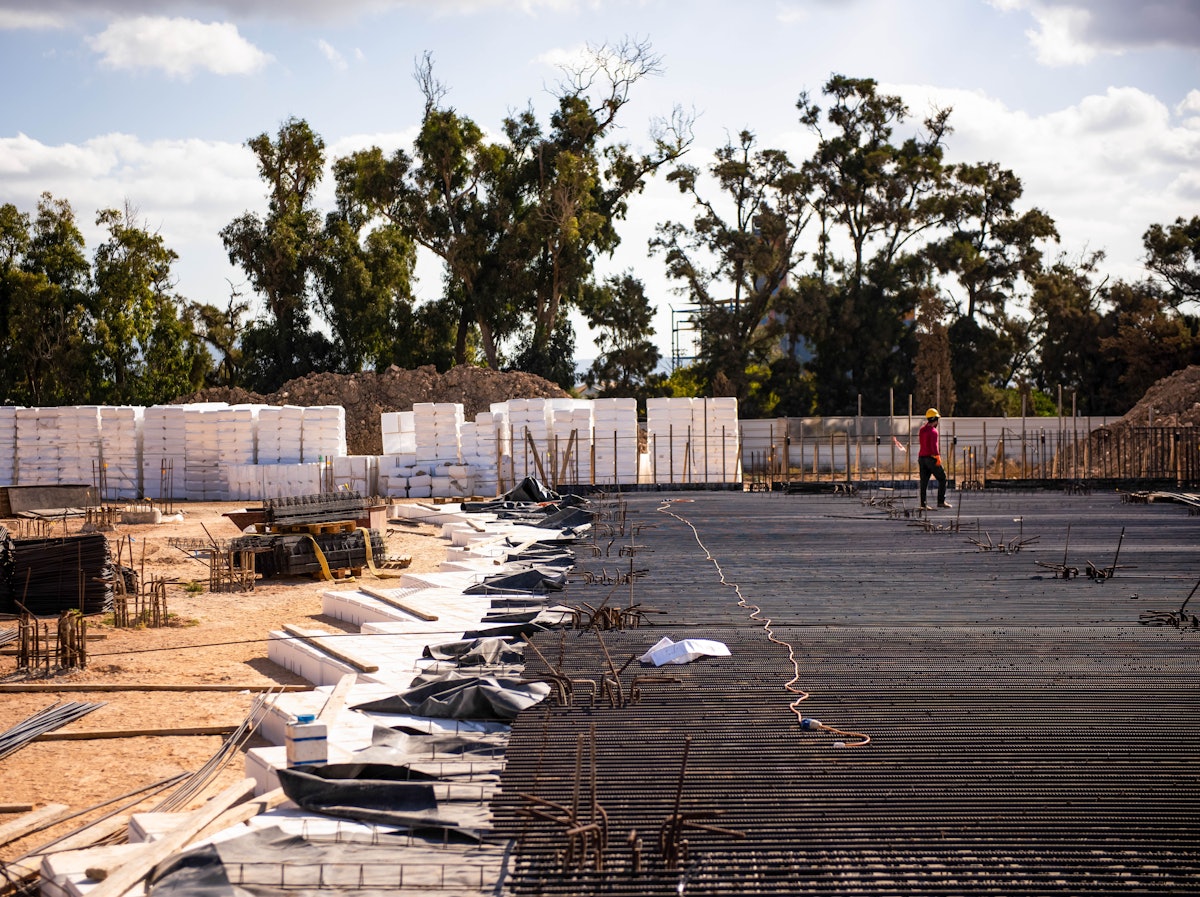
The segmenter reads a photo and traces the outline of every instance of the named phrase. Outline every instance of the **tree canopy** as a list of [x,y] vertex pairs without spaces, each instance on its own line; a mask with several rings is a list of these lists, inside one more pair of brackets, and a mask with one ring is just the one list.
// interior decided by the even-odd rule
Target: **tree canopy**
[[[219,234],[231,262],[243,275],[223,305],[179,296],[172,271],[179,257],[131,208],[98,210],[95,221],[103,236],[89,254],[69,200],[44,194],[33,211],[0,205],[0,388],[7,403],[161,402],[208,384],[273,391],[288,379],[312,372],[471,364],[539,373],[570,389],[581,378],[600,395],[702,394],[738,396],[746,416],[886,412],[892,399],[912,396],[949,414],[1011,413],[1017,392],[1071,390],[1081,411],[1112,413],[1130,407],[1153,381],[1200,358],[1200,215],[1147,225],[1143,238],[1145,277],[1134,283],[1105,277],[1103,253],[1070,255],[1049,212],[1028,202],[1021,179],[1000,160],[950,163],[953,110],[938,108],[920,120],[872,79],[832,74],[818,93],[799,92],[795,113],[812,149],[804,159],[767,145],[747,125],[705,159],[691,158],[691,117],[677,109],[650,124],[642,150],[624,140],[631,98],[663,65],[646,41],[591,46],[579,64],[564,69],[543,108],[512,106],[491,131],[451,104],[429,53],[415,61],[415,89],[424,106],[413,144],[387,153],[376,145],[330,160],[324,141],[303,118],[293,117],[247,141],[264,187],[262,207],[238,214]],[[691,212],[658,222],[646,263],[617,274],[605,271],[635,198],[657,174],[676,186]],[[672,359],[669,377],[654,339],[654,311],[665,299],[647,286],[659,272],[680,298],[696,338],[694,357]],[[578,370],[574,324],[582,318],[590,326],[599,355],[585,373]],[[422,252],[439,263],[442,279],[418,299],[416,273]],[[320,209],[317,190],[327,173],[333,178],[333,204]]]

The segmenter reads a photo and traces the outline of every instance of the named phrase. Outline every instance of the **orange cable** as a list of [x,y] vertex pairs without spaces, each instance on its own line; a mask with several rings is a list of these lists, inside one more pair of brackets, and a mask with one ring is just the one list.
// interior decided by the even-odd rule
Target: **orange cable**
[[[703,543],[696,527],[688,520],[669,509],[671,505],[679,503],[692,503],[695,499],[666,499],[657,510],[680,521],[691,530],[698,546],[705,553],[706,559],[713,563],[721,584],[733,589],[737,596],[739,606],[750,611],[749,619],[761,622],[769,641],[787,648],[789,660],[793,665],[794,677],[784,685],[784,689],[799,696],[789,704],[789,709],[796,715],[798,722],[803,718],[798,706],[810,697],[810,693],[795,687],[800,678],[799,664],[792,645],[776,637],[771,627],[772,619],[760,617],[761,607],[747,601],[741,591],[739,585],[728,581],[720,564]],[[844,737],[862,739],[856,742],[846,743],[846,747],[862,747],[872,740],[868,734],[841,730],[810,719],[811,726]]]

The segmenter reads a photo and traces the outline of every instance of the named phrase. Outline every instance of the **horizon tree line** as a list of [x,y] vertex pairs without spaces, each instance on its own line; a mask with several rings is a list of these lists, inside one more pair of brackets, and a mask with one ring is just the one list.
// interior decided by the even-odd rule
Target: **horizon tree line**
[[[587,62],[564,72],[546,122],[529,106],[506,117],[497,140],[452,106],[427,53],[413,72],[425,109],[412,151],[369,148],[329,161],[322,138],[296,117],[247,141],[266,189],[266,210],[244,212],[219,232],[231,262],[244,273],[252,298],[234,288],[225,307],[180,297],[170,274],[178,255],[128,207],[97,212],[105,237],[89,256],[69,202],[44,193],[33,215],[0,204],[0,400],[12,404],[154,404],[209,386],[240,386],[264,394],[310,372],[469,364],[537,373],[569,389],[577,384],[572,308],[587,319],[601,352],[583,378],[602,395],[733,395],[745,417],[887,412],[887,396],[913,395],[920,406],[938,403],[944,415],[986,415],[1049,410],[1058,386],[1074,395],[1079,413],[1122,413],[1161,377],[1200,360],[1200,216],[1149,225],[1144,235],[1146,278],[1131,284],[1102,274],[1103,253],[1051,254],[1059,237],[1052,217],[1036,207],[1021,211],[1022,183],[998,162],[947,163],[951,109],[937,110],[916,124],[900,98],[879,93],[875,80],[832,75],[818,96],[799,94],[797,118],[816,140],[812,155],[796,162],[744,129],[703,164],[688,164],[693,122],[680,109],[651,126],[651,149],[639,154],[613,136],[636,84],[661,71],[661,61],[644,41],[595,48]],[[662,375],[652,325],[654,307],[636,270],[601,278],[596,263],[616,248],[630,199],[660,172],[692,201],[692,220],[660,222],[648,249],[690,309],[698,341],[695,361]],[[419,248],[435,255],[443,267],[441,296],[417,303],[414,272]],[[333,209],[318,210],[314,196],[328,165],[336,189]]]

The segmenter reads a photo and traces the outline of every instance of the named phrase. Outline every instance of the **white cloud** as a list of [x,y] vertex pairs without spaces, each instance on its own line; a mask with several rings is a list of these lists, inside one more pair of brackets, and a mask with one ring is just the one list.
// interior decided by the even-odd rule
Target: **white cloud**
[[1087,63],[1100,53],[1119,54],[1134,48],[1168,47],[1200,48],[1200,3],[1192,0],[1020,0],[987,0],[992,6],[1005,12],[1027,12],[1038,26],[1025,32],[1043,64],[1057,66]]
[[1059,66],[1082,64],[1089,62],[1096,54],[1096,48],[1078,38],[1085,30],[1091,14],[1086,10],[1069,7],[1056,8],[1035,8],[1032,13],[1038,25],[1037,29],[1027,30],[1026,34],[1036,51],[1038,61],[1046,65]]
[[792,25],[801,23],[807,20],[810,16],[808,10],[801,6],[795,3],[778,2],[776,5],[776,19],[781,23],[787,25]]
[[317,45],[321,53],[331,64],[336,69],[340,71],[344,71],[348,69],[348,64],[340,52],[329,43],[323,39],[318,39]]
[[[243,143],[194,139],[144,141],[126,133],[109,133],[78,144],[47,145],[24,134],[0,138],[0,178],[5,186],[3,201],[13,203],[20,210],[32,215],[43,190],[71,203],[89,255],[105,236],[94,224],[97,211],[131,204],[144,227],[161,233],[167,246],[180,255],[173,269],[183,294],[188,300],[222,303],[228,298],[229,282],[244,287],[245,274],[230,264],[218,234],[223,227],[247,210],[262,213],[266,207],[266,188],[259,175],[253,152]],[[327,162],[367,147],[379,146],[387,153],[410,147],[417,133],[417,125],[405,131],[350,135],[331,141],[326,148]],[[314,198],[319,208],[331,208],[334,201],[334,181],[327,171]],[[432,275],[427,288],[436,289],[441,280]]]
[[1175,114],[1181,118],[1186,127],[1195,128],[1200,128],[1200,90],[1192,89],[1183,100],[1176,107]]
[[43,189],[71,203],[90,255],[105,235],[93,224],[98,210],[123,207],[127,200],[145,227],[162,234],[166,245],[181,255],[174,269],[188,300],[222,302],[227,296],[226,278],[239,283],[244,277],[229,265],[219,238],[219,229],[247,209],[262,207],[264,191],[252,153],[245,145],[196,139],[144,141],[126,133],[100,135],[81,144],[46,145],[23,134],[10,138],[0,138],[0,175],[4,178],[6,199],[24,212],[33,213]]
[[569,70],[581,68],[593,57],[587,45],[582,43],[568,48],[554,48],[544,52],[535,57],[532,61],[560,70],[565,69]]
[[190,77],[195,71],[204,70],[223,75],[252,73],[264,67],[272,58],[241,37],[236,26],[226,23],[204,23],[192,19],[139,17],[115,22],[99,34],[87,40],[91,48],[102,56],[102,64],[112,69],[159,69],[174,77]]
[[65,16],[42,9],[10,9],[0,8],[0,31],[11,30],[45,30],[60,29],[66,26],[68,21]]
[[508,9],[532,15],[540,10],[572,11],[584,5],[597,6],[600,0],[343,0],[333,5],[326,0],[109,0],[101,6],[93,0],[0,0],[0,6],[21,13],[55,13],[65,20],[77,19],[81,16],[131,17],[140,15],[155,16],[173,10],[193,12],[201,8],[223,18],[241,17],[282,21],[329,21],[365,13],[373,13],[399,8],[415,8],[433,14],[465,14]]
[[911,86],[887,86],[885,91],[901,95],[917,117],[932,105],[953,107],[950,121],[955,130],[948,138],[949,162],[996,162],[1016,173],[1024,185],[1023,207],[1038,206],[1056,220],[1063,238],[1062,249],[1076,253],[1085,247],[1108,251],[1114,275],[1132,280],[1140,277],[1140,236],[1151,223],[1172,221],[1180,215],[1193,214],[1200,180],[1193,172],[1200,170],[1200,129],[1193,128],[1155,97],[1135,88],[1109,88],[1104,94],[1085,97],[1075,104],[1038,117],[1016,110],[981,92]]

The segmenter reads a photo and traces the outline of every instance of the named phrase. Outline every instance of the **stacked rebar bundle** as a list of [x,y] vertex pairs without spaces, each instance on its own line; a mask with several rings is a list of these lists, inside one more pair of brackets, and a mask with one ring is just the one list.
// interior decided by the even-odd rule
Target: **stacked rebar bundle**
[[33,715],[0,735],[0,760],[18,750],[42,734],[56,730],[103,706],[103,702],[98,703],[82,702],[59,702]]
[[[267,563],[271,565],[276,575],[306,575],[321,571],[321,564],[316,552],[318,548],[325,559],[328,567],[332,570],[351,568],[355,569],[367,566],[367,542],[361,532],[333,534],[295,534],[278,536],[273,540],[271,557],[269,561],[261,555],[256,556],[257,571],[265,576]],[[371,559],[383,558],[386,550],[382,535],[376,530],[369,530]]]
[[282,497],[264,502],[264,509],[267,523],[276,526],[292,526],[305,524],[358,519],[365,515],[367,504],[362,495],[356,492],[338,492],[334,493]]
[[19,602],[22,609],[39,616],[53,615],[65,610],[79,609],[86,614],[101,613],[111,608],[113,569],[109,543],[102,532],[73,536],[19,540],[5,539],[0,545],[0,609],[15,611]]

